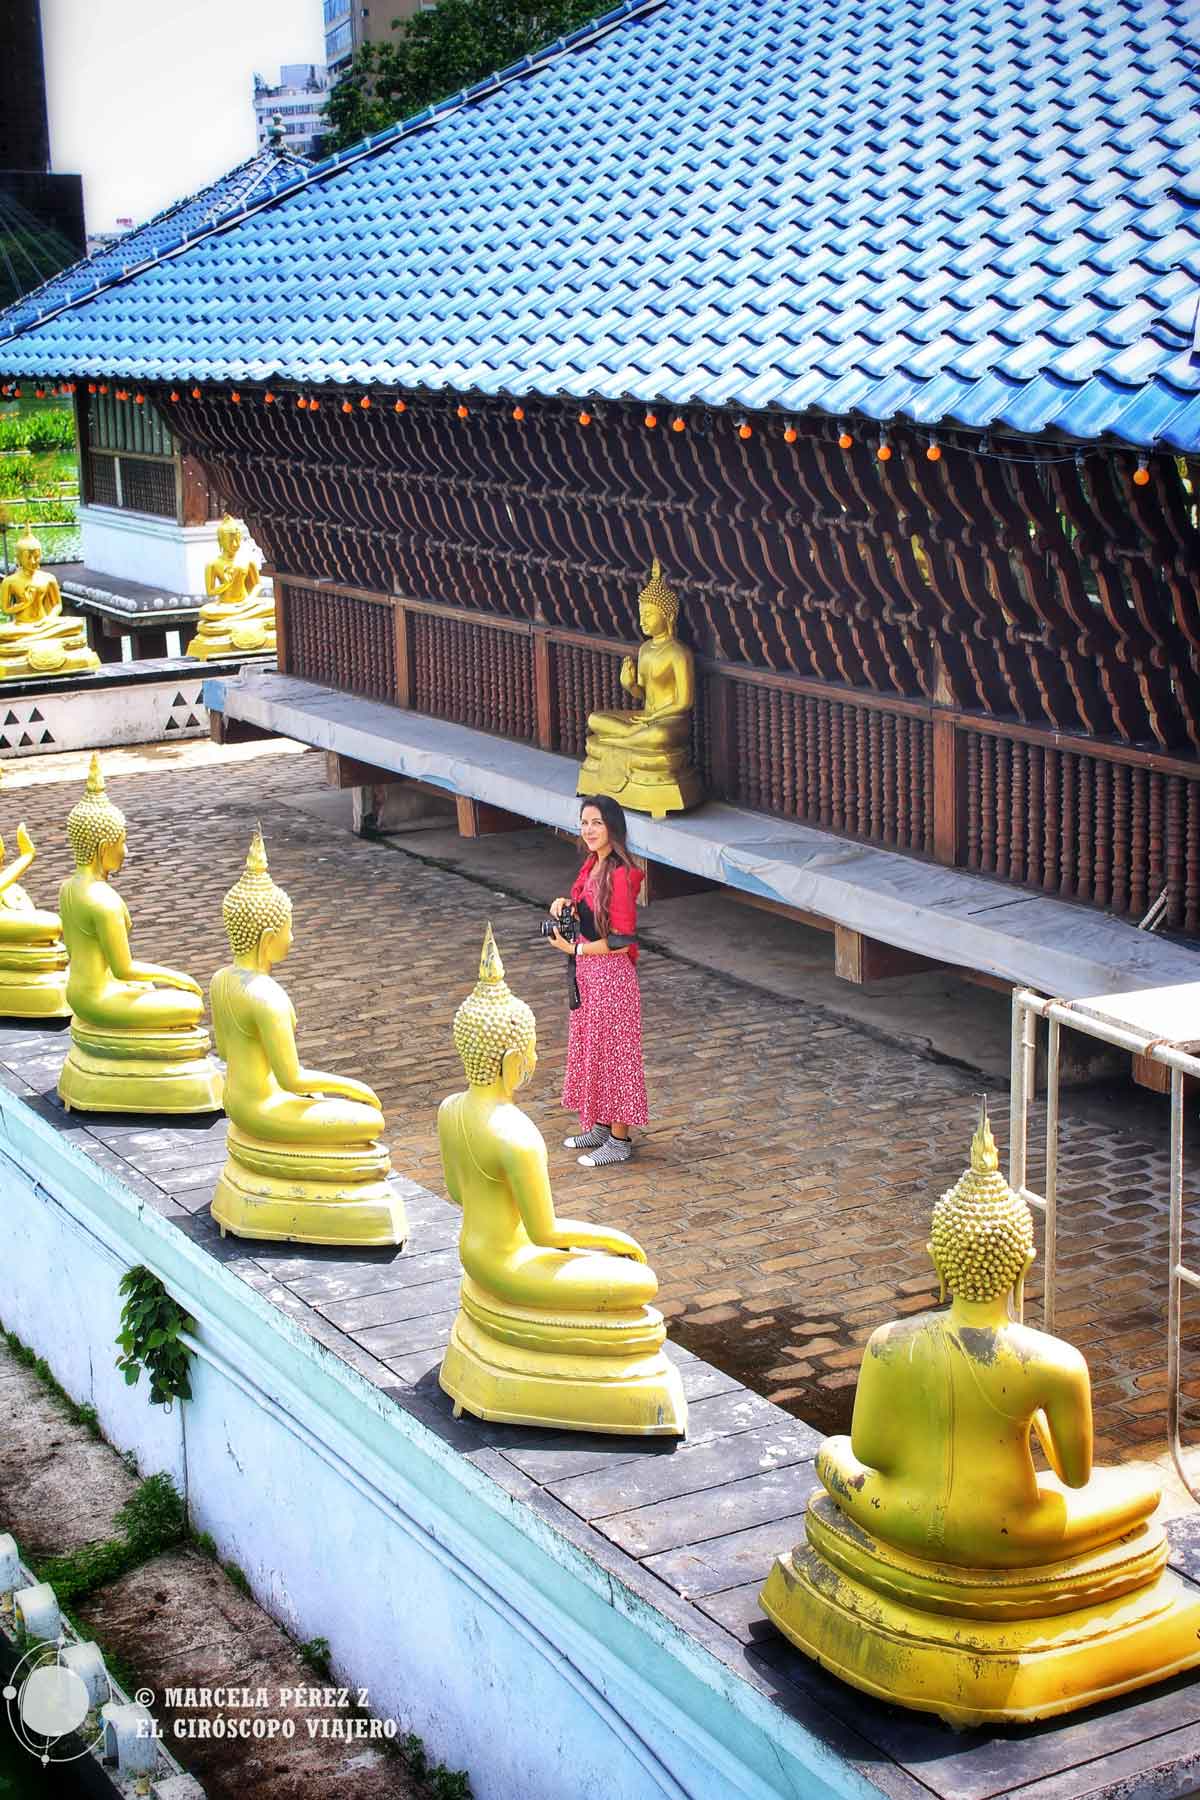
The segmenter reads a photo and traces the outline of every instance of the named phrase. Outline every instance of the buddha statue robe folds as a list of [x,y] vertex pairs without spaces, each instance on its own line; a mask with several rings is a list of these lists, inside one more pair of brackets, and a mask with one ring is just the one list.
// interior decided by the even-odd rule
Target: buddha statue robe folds
[[658,558],[654,560],[650,580],[639,596],[639,618],[645,641],[635,662],[627,656],[621,666],[620,684],[635,702],[634,710],[594,711],[587,720],[586,750],[577,785],[580,796],[607,794],[626,807],[658,817],[696,805],[702,797],[702,780],[689,759],[695,686],[693,656],[677,637],[678,599],[662,578]]
[[100,667],[99,656],[89,648],[83,619],[62,614],[61,590],[55,575],[41,567],[42,544],[28,531],[15,544],[17,568],[0,582],[0,680],[44,674],[61,675],[94,671]]
[[454,1401],[454,1412],[516,1423],[629,1434],[681,1435],[686,1429],[686,1405],[678,1372],[663,1352],[665,1328],[661,1314],[650,1305],[658,1286],[639,1245],[623,1231],[557,1218],[551,1193],[545,1141],[514,1099],[537,1065],[535,1020],[528,1006],[511,994],[489,925],[484,943],[477,987],[456,1012],[453,1035],[470,1086],[442,1102],[437,1121],[447,1192],[463,1213],[459,1250],[464,1271],[459,1310],[440,1373],[441,1385]]
[[209,1052],[209,1036],[202,1026],[203,998],[199,985],[186,973],[133,958],[130,946],[131,919],[126,904],[109,882],[124,864],[126,844],[125,818],[108,797],[98,759],[93,754],[85,795],[68,816],[68,833],[77,868],[59,890],[62,930],[70,960],[66,993],[72,1016],[70,1049],[60,1075],[58,1091],[68,1109],[179,1114],[221,1109],[221,1076]]
[[197,631],[187,647],[187,656],[203,659],[242,653],[275,654],[276,645],[274,599],[264,592],[256,554],[244,540],[244,526],[226,513],[217,526],[219,553],[205,568],[205,583],[208,600],[200,609]]
[[[1142,1469],[1093,1471],[1090,1381],[1083,1357],[1066,1343],[1019,1323],[1021,1284],[1034,1255],[1030,1209],[1004,1182],[986,1116],[974,1138],[970,1168],[935,1208],[930,1253],[951,1306],[883,1327],[869,1339],[857,1388],[850,1436],[826,1439],[816,1462],[821,1484],[806,1510],[806,1542],[777,1560],[759,1599],[764,1611],[798,1647],[859,1689],[964,1726],[1040,1719],[1109,1698],[1200,1664],[1200,1594],[1166,1569],[1166,1534],[1151,1518],[1160,1497],[1157,1482]],[[1038,1472],[1030,1443],[1035,1436],[1050,1470]]]
[[[19,882],[37,854],[22,822],[17,829],[18,857],[0,870],[0,1016],[14,1018],[58,1018],[69,1016],[67,1000],[67,953],[58,914],[38,909]],[[4,856],[4,845],[0,840],[0,863]]]
[[365,1246],[403,1244],[407,1228],[403,1200],[389,1183],[390,1159],[379,1137],[385,1123],[376,1094],[363,1082],[302,1067],[297,1055],[293,1004],[270,970],[285,958],[293,942],[291,899],[270,877],[261,831],[253,838],[242,877],[225,896],[222,914],[235,962],[213,976],[210,997],[218,1053],[226,1059],[225,1108],[229,1121],[226,1161],[210,1209],[223,1235],[324,1244]]

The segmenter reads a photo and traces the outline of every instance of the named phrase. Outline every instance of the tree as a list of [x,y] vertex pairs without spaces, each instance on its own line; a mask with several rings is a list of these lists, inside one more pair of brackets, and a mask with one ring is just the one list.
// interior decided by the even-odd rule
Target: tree
[[607,8],[604,0],[441,0],[435,9],[395,23],[392,42],[366,44],[356,55],[349,73],[333,88],[326,110],[330,150],[342,149],[469,86],[601,15]]

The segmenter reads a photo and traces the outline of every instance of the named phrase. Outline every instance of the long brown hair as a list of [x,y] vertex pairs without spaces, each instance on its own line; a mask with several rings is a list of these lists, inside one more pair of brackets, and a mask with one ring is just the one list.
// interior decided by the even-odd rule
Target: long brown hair
[[586,798],[581,807],[581,814],[590,807],[598,811],[608,831],[610,842],[610,853],[595,865],[592,884],[595,898],[594,912],[598,938],[606,937],[609,929],[613,870],[614,864],[628,868],[635,867],[627,847],[627,825],[624,811],[616,800],[606,794]]

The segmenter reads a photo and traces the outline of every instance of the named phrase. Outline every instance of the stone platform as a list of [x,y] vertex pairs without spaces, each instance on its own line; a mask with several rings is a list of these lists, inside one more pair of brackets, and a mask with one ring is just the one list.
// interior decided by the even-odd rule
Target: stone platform
[[[1007,1732],[953,1732],[934,1721],[874,1703],[824,1674],[780,1639],[757,1610],[756,1594],[776,1552],[797,1539],[819,1437],[813,1430],[696,1357],[674,1347],[691,1407],[690,1437],[680,1446],[455,1421],[435,1376],[457,1301],[457,1210],[416,1183],[402,1183],[413,1232],[407,1250],[358,1253],[222,1241],[206,1210],[223,1153],[224,1123],[66,1118],[52,1090],[65,1045],[62,1031],[10,1025],[0,1028],[5,1160],[37,1184],[16,1216],[7,1182],[0,1209],[6,1234],[16,1233],[17,1259],[0,1277],[0,1317],[29,1333],[12,1312],[22,1240],[38,1200],[87,1226],[120,1259],[122,1244],[113,1221],[123,1209],[128,1260],[148,1260],[201,1317],[199,1345],[206,1344],[203,1257],[246,1286],[246,1317],[275,1316],[297,1345],[297,1330],[328,1360],[350,1371],[409,1434],[483,1488],[518,1533],[534,1533],[554,1567],[591,1570],[623,1630],[632,1622],[647,1659],[630,1677],[651,1712],[664,1706],[664,1736],[618,1789],[624,1795],[716,1796],[887,1795],[893,1800],[986,1800],[1017,1793],[1030,1800],[1181,1800],[1200,1785],[1200,1679],[1185,1678],[1066,1720]],[[715,1744],[744,1742],[745,1764],[703,1766],[672,1750],[678,1720],[662,1684],[666,1667],[707,1686]],[[1193,1518],[1174,1524],[1173,1567],[1200,1581],[1200,1545]],[[221,1452],[233,1484],[254,1455],[249,1437],[233,1434]],[[281,1562],[273,1551],[277,1603],[312,1573]],[[508,1792],[463,1744],[477,1793]],[[189,1469],[198,1484],[204,1434],[188,1425]],[[723,1728],[724,1712],[754,1726],[753,1742]],[[440,1638],[443,1620],[417,1615],[418,1637]],[[415,1622],[409,1616],[404,1635],[378,1653],[399,1655]],[[480,1694],[478,1725],[486,1735],[491,1697]],[[780,1758],[774,1772],[760,1753],[773,1742]],[[311,1543],[318,1564],[326,1552],[324,1530]],[[196,1398],[202,1414],[210,1376],[207,1366]],[[531,1765],[528,1792],[548,1791]],[[102,1361],[87,1364],[93,1381],[103,1377]],[[419,1484],[420,1471],[409,1461],[405,1478]],[[88,1165],[100,1185],[86,1195]],[[453,1685],[453,1669],[431,1671]],[[329,1424],[334,1445],[345,1421]]]
[[209,725],[202,695],[204,682],[217,668],[227,676],[236,675],[243,664],[240,658],[215,665],[180,656],[104,664],[89,674],[14,680],[0,684],[0,760],[75,750],[172,741],[179,738],[208,736]]
[[[656,821],[630,813],[630,846],[656,862],[795,910],[925,958],[1066,998],[1177,984],[1198,978],[1198,953],[1091,909],[763,814],[711,801],[689,814]],[[336,754],[483,802],[521,818],[573,831],[578,821],[577,763],[563,756],[278,673],[249,673],[234,681],[213,671],[204,691],[209,709]]]

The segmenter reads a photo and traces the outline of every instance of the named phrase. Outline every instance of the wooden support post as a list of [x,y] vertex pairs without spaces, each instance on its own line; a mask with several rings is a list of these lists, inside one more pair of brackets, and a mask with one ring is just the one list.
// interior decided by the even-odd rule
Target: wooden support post
[[[1134,1053],[1132,1057],[1132,1077],[1134,1084],[1154,1093],[1169,1094],[1171,1083],[1171,1071],[1167,1066],[1148,1056]],[[1184,1075],[1184,1096],[1191,1096],[1200,1085],[1194,1077]]]
[[167,656],[167,632],[164,627],[150,630],[136,630],[132,633],[133,655],[135,660],[139,660],[163,657]]
[[839,978],[857,985],[937,969],[941,965],[923,956],[888,945],[838,923],[834,928],[835,944],[835,973]]
[[406,777],[397,773],[333,751],[326,751],[326,780],[329,786],[340,789],[363,786],[377,786],[406,781]]
[[533,633],[533,648],[537,742],[540,748],[551,750],[557,746],[557,714],[553,675],[553,652],[549,632],[546,628],[535,627]]
[[458,795],[456,799],[458,830],[460,837],[475,838],[486,835],[529,828],[535,821],[465,795]]
[[711,798],[737,802],[735,709],[736,693],[734,680],[722,676],[708,682],[706,698],[709,709],[709,738],[711,749]]
[[933,795],[926,798],[926,805],[932,803],[934,810],[934,854],[937,861],[948,867],[958,866],[963,859],[966,807],[965,759],[961,752],[961,741],[953,720],[935,717],[933,721]]
[[288,672],[290,668],[288,636],[287,635],[287,585],[276,575],[274,581],[275,606],[276,662],[279,672]]
[[717,884],[711,881],[667,864],[634,854],[631,860],[644,871],[645,879],[639,898],[642,904],[647,905],[660,901],[711,891]]
[[211,517],[211,507],[212,499],[207,475],[201,463],[194,457],[185,453],[180,456],[180,478],[181,524],[186,527],[197,527],[208,523]]
[[93,646],[103,665],[118,663],[122,660],[123,628],[106,618],[96,618],[91,636]]
[[403,602],[396,601],[393,606],[394,652],[396,687],[396,704],[404,708],[412,708],[412,673],[411,614]]

